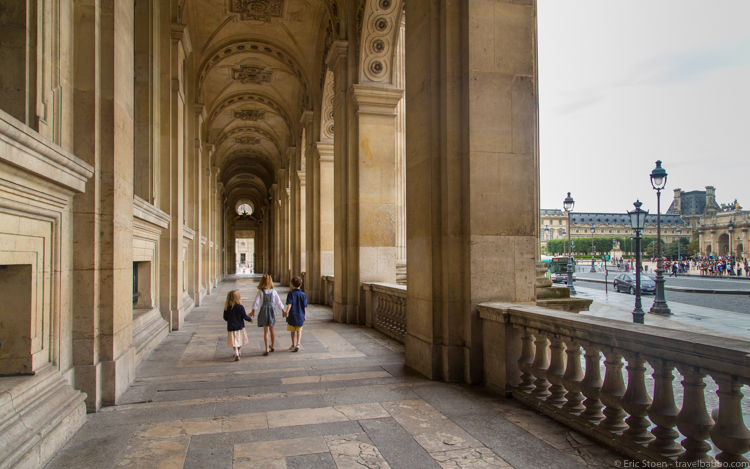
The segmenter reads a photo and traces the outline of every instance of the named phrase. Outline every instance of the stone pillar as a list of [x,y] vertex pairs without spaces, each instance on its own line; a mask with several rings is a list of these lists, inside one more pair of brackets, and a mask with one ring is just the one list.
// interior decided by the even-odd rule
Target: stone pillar
[[[350,182],[348,178],[349,155],[350,151],[348,136],[351,113],[349,107],[349,75],[348,52],[349,46],[347,41],[338,40],[333,43],[326,59],[326,63],[334,78],[334,87],[333,113],[336,126],[333,148],[334,172],[334,201],[333,205],[334,215],[334,277],[335,275],[333,314],[334,320],[338,322],[348,322],[349,316],[356,316],[356,310],[351,315],[348,310],[349,306],[356,303],[348,289],[350,282],[344,279],[349,273],[349,257],[350,253],[347,248],[349,232],[353,227],[349,225],[356,219],[346,212],[351,208],[349,204],[348,189]],[[322,292],[324,300],[327,292]],[[321,210],[325,207],[321,202]]]
[[296,172],[299,187],[298,198],[298,214],[297,214],[299,221],[298,229],[296,232],[299,242],[299,246],[297,258],[298,269],[292,273],[295,275],[299,275],[306,270],[306,230],[307,232],[306,215],[307,210],[306,203],[306,173],[303,165],[302,169]]
[[134,94],[133,5],[105,1],[101,6],[77,0],[73,6],[76,42],[73,115],[75,130],[73,146],[74,153],[94,168],[94,174],[84,193],[74,197],[73,311],[73,361],[75,368],[75,386],[87,394],[86,404],[88,411],[93,412],[103,405],[115,405],[135,376],[135,353],[132,343],[133,153]]
[[326,60],[334,76],[334,120],[336,124],[334,143],[334,227],[334,320],[342,323],[365,324],[364,294],[359,286],[362,281],[396,282],[396,155],[396,107],[403,94],[402,90],[380,86],[349,85],[348,42],[335,41]]
[[317,180],[318,188],[316,196],[317,210],[315,221],[317,228],[316,247],[318,255],[317,259],[318,265],[312,269],[317,268],[319,273],[316,278],[318,283],[318,298],[321,303],[326,303],[325,284],[321,281],[323,276],[334,275],[334,258],[335,220],[334,195],[335,191],[334,184],[334,144],[318,142],[315,146],[315,151],[317,155]]
[[477,383],[482,380],[482,325],[475,306],[482,301],[533,302],[535,298],[535,259],[538,246],[538,191],[536,63],[536,30],[535,1],[525,5],[489,0],[469,0],[465,2],[418,2],[410,4],[406,30],[406,62],[410,65],[406,80],[407,246],[408,284],[408,331],[405,342],[407,365],[432,379]]

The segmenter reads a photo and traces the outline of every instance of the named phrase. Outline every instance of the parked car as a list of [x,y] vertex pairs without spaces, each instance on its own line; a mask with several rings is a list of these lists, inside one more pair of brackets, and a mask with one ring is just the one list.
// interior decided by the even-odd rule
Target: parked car
[[[615,292],[628,292],[634,295],[636,288],[636,280],[635,273],[623,273],[614,278],[613,285]],[[656,283],[649,277],[642,273],[640,281],[641,285],[641,294],[650,293],[655,294],[656,290]]]

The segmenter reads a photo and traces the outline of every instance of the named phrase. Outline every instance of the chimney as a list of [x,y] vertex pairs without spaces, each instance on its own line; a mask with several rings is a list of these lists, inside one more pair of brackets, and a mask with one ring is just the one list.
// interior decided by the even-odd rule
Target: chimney
[[677,188],[675,190],[674,188],[674,193],[673,214],[679,215],[682,213],[681,210],[681,197],[682,193],[681,189]]
[[715,187],[711,186],[706,186],[706,204],[705,208],[704,213],[709,214],[715,214],[717,211],[715,199]]

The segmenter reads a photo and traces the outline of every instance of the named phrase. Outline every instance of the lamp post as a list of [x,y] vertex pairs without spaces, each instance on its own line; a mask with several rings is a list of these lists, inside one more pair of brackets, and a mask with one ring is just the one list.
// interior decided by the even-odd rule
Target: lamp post
[[650,311],[652,313],[668,315],[672,314],[667,304],[664,293],[664,288],[663,265],[661,252],[660,207],[660,192],[665,187],[667,179],[667,173],[661,166],[661,160],[656,160],[656,167],[650,175],[650,178],[653,189],[657,191],[657,238],[656,242],[657,260],[656,279],[655,277],[656,289],[656,297]]
[[729,237],[728,235],[729,241],[729,250],[728,248],[729,259],[730,263],[731,263],[733,259],[732,244],[732,238],[734,229],[734,225],[733,220],[730,219],[730,220],[728,224]]
[[[566,229],[563,229],[562,232],[563,241],[565,238],[566,232]],[[565,242],[564,240],[564,251],[563,254],[566,254],[567,252],[567,250]]]
[[549,252],[549,231],[549,226],[545,226],[544,231],[544,237],[547,242],[546,249],[548,254]]
[[596,270],[594,265],[595,257],[595,251],[594,238],[595,226],[592,222],[591,228],[591,232],[592,236],[591,241],[592,239],[592,252],[591,267],[590,272],[595,274]]
[[567,283],[571,296],[576,294],[575,288],[573,284],[573,270],[572,247],[570,243],[570,216],[575,204],[574,200],[571,196],[569,191],[568,194],[564,201],[563,207],[568,217],[568,253],[567,276]]
[[739,248],[741,244],[741,237],[739,234],[737,237],[737,250],[738,248],[737,255],[737,263],[739,264],[741,257],[742,252]]
[[641,297],[641,274],[640,270],[641,264],[641,256],[640,249],[641,233],[645,224],[645,220],[648,213],[640,208],[642,204],[638,200],[634,203],[635,211],[627,212],[630,217],[631,226],[635,233],[636,249],[636,267],[635,271],[636,283],[636,293],[635,306],[632,314],[634,323],[644,324],[644,319],[645,313],[642,308]]
[[680,241],[681,235],[680,237],[682,230],[678,227],[676,231],[678,236],[677,235],[678,249],[678,260],[677,258],[678,265],[678,269],[676,275],[680,272],[681,264],[681,250]]

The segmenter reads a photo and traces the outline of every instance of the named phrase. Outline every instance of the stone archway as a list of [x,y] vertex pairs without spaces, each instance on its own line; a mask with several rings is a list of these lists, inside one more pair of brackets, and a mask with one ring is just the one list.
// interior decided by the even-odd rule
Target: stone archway
[[729,235],[725,233],[719,236],[717,246],[717,254],[721,256],[727,255],[729,252]]

